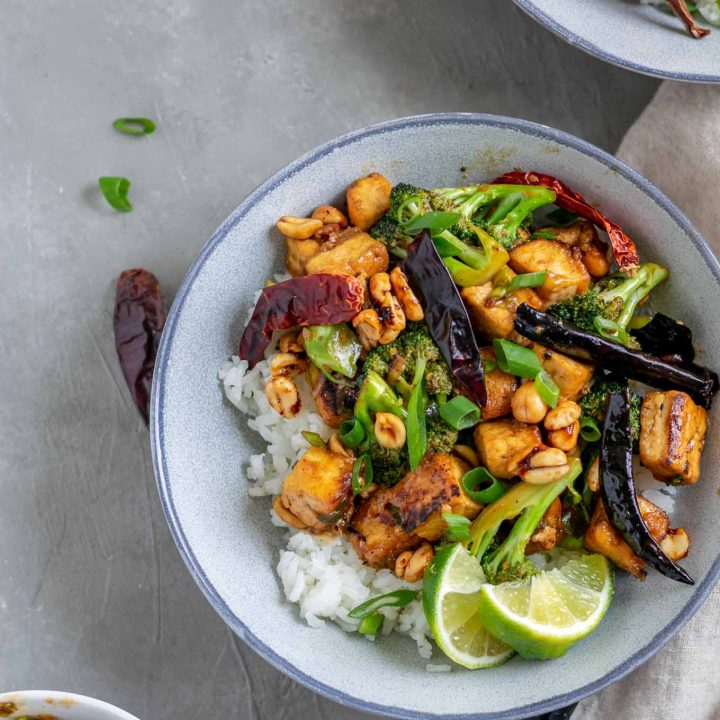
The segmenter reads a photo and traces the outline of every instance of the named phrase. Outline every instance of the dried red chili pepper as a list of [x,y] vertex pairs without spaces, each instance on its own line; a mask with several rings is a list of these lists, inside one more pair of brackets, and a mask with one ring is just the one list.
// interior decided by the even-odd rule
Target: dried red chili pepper
[[694,38],[699,39],[709,34],[710,30],[698,26],[691,14],[688,8],[685,0],[667,0],[673,12],[683,23],[688,31]]
[[263,358],[265,350],[275,331],[298,326],[329,325],[350,321],[362,308],[364,296],[363,284],[356,277],[321,273],[298,277],[271,285],[263,290],[241,339],[239,349],[239,357],[248,361],[251,368]]
[[116,301],[113,320],[116,350],[124,376],[132,397],[146,424],[149,420],[149,410],[151,383],[160,336],[165,323],[165,311],[161,298],[158,280],[152,273],[142,269],[132,269],[121,272],[117,284]]
[[437,251],[429,233],[425,230],[408,249],[408,257],[402,265],[413,290],[420,300],[430,334],[458,382],[466,389],[472,399],[483,408],[486,404],[487,396],[483,368],[478,347],[466,308],[447,268]]
[[555,204],[588,220],[605,230],[609,236],[614,257],[620,269],[625,272],[632,272],[639,264],[640,260],[634,243],[618,224],[611,221],[599,211],[588,203],[583,196],[571,189],[555,177],[533,171],[525,172],[520,171],[508,173],[494,180],[492,184],[538,185],[552,189],[556,194]]

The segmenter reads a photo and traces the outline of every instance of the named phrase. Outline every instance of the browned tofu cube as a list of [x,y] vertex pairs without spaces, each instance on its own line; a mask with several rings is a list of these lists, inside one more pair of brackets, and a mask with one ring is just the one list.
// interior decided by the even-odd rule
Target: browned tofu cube
[[335,242],[323,244],[319,251],[305,263],[306,274],[328,273],[333,274],[359,275],[364,274],[367,278],[379,272],[384,272],[389,267],[389,258],[386,246],[366,233],[350,228],[341,232]]
[[588,391],[594,370],[592,364],[580,361],[549,349],[541,345],[535,344],[532,348],[540,361],[543,368],[551,377],[558,387],[560,392],[560,399],[573,401],[577,399]]
[[485,371],[485,383],[487,394],[487,402],[482,411],[482,420],[490,420],[510,414],[512,397],[517,387],[517,379],[512,375],[504,372],[497,366],[494,351],[490,348],[481,348],[480,353],[484,367],[491,363],[496,366],[489,372]]
[[564,532],[562,522],[562,503],[560,498],[556,498],[552,503],[531,535],[530,541],[526,547],[526,555],[550,551],[564,538]]
[[676,391],[660,392],[652,391],[645,394],[641,410],[640,456],[641,463],[651,471],[656,479],[675,485],[694,484],[699,480],[701,459],[707,428],[707,414],[704,408],[697,406],[687,393]]
[[326,424],[333,428],[338,428],[342,421],[352,417],[356,394],[353,388],[330,381],[325,375],[315,364],[309,362],[306,375],[318,412]]
[[373,567],[393,567],[397,556],[406,550],[416,548],[425,540],[436,541],[443,535],[446,527],[442,512],[447,511],[473,518],[479,513],[480,506],[465,495],[459,482],[468,467],[455,457],[443,454],[434,454],[426,457],[416,469],[391,488],[382,488],[361,503],[354,513],[350,528],[350,538],[360,559]]
[[350,221],[353,226],[366,230],[372,227],[390,208],[390,193],[392,189],[391,183],[382,175],[378,173],[372,173],[366,177],[360,178],[351,184],[346,193],[346,200]]
[[615,565],[639,578],[644,578],[646,574],[644,561],[636,555],[612,524],[607,515],[602,500],[598,500],[589,525],[585,533],[584,540],[585,547],[592,552],[600,553],[610,559]]
[[521,288],[502,297],[491,297],[493,287],[491,283],[486,283],[482,285],[468,287],[461,289],[461,296],[466,306],[473,327],[479,334],[489,340],[496,338],[515,338],[514,322],[517,309],[521,304],[526,303],[536,309],[542,308],[542,302],[536,293],[530,288]]
[[521,274],[547,270],[545,283],[536,289],[537,294],[548,304],[566,300],[587,290],[590,283],[590,277],[582,261],[582,254],[578,247],[570,248],[556,240],[536,239],[519,245],[510,252],[509,264],[514,271]]
[[509,479],[518,475],[520,462],[535,448],[543,443],[538,426],[521,423],[513,419],[499,419],[481,423],[475,427],[474,436],[475,442],[482,463],[494,475],[499,478]]
[[317,239],[312,238],[302,240],[286,237],[285,239],[287,248],[286,261],[286,266],[289,273],[295,277],[306,274],[306,264],[309,260],[320,252],[321,244]]
[[296,528],[302,525],[312,533],[338,533],[343,529],[353,510],[351,481],[354,459],[331,452],[323,448],[313,446],[301,457],[285,480],[282,491],[275,506],[281,505],[279,514],[284,520],[283,510],[298,520],[300,524],[292,523]]

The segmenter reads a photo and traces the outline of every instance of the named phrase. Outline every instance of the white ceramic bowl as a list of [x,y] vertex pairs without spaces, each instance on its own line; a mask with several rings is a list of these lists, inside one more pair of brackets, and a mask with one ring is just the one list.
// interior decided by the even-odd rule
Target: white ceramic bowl
[[572,45],[603,60],[627,69],[656,77],[695,82],[720,83],[720,28],[714,27],[701,20],[700,24],[711,29],[711,34],[698,41],[690,36],[679,19],[652,6],[640,4],[640,0],[514,0],[516,4],[541,24]]
[[6,703],[16,707],[8,716],[4,714],[0,716],[12,720],[28,715],[47,715],[56,720],[139,720],[136,717],[123,710],[103,701],[77,694],[58,691],[34,690],[24,690],[0,694],[0,707]]
[[718,264],[690,222],[663,194],[624,164],[587,143],[559,131],[515,119],[476,115],[452,114],[409,118],[366,128],[324,145],[281,170],[252,193],[216,232],[191,267],[170,311],[158,356],[153,385],[151,428],[155,470],[164,511],[184,560],[204,593],[229,626],[263,657],[296,680],[337,701],[366,710],[407,718],[520,718],[568,705],[623,676],[659,649],[691,617],[720,574],[717,484],[710,471],[720,459],[718,406],[713,411],[705,458],[705,478],[695,487],[682,488],[673,520],[692,534],[693,550],[684,565],[698,583],[692,589],[652,573],[643,584],[618,572],[616,596],[601,627],[561,659],[542,663],[515,659],[500,668],[472,673],[456,667],[449,673],[429,673],[407,637],[383,637],[374,644],[331,625],[312,630],[299,619],[295,606],[286,602],[274,571],[284,532],[269,523],[270,499],[250,499],[243,474],[249,455],[265,448],[234,407],[225,402],[216,376],[220,364],[236,350],[249,304],[265,279],[282,267],[285,246],[273,225],[279,214],[304,215],[317,206],[340,197],[351,180],[376,169],[394,180],[435,187],[487,180],[517,166],[559,176],[620,222],[639,245],[641,256],[667,265],[675,278],[659,294],[659,308],[688,322],[703,348],[700,362],[720,357]]

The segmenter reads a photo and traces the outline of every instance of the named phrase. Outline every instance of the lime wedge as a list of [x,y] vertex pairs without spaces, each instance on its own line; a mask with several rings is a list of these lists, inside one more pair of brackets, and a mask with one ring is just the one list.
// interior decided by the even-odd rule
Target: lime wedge
[[485,668],[501,664],[514,655],[514,650],[488,633],[480,619],[478,605],[481,590],[485,582],[484,574],[477,560],[469,554],[462,545],[457,544],[442,549],[435,557],[425,572],[423,588],[423,603],[425,614],[437,645],[453,661],[469,669]]
[[512,647],[523,657],[543,659],[562,656],[576,642],[591,633],[597,626],[607,611],[613,595],[613,574],[610,562],[604,556],[574,553],[564,555],[559,565],[529,578],[497,585],[484,584],[480,590],[479,609],[483,624],[494,635]]

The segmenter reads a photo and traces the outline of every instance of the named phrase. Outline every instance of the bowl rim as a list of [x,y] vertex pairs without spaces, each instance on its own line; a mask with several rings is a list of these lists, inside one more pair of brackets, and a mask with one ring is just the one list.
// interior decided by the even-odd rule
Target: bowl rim
[[658,69],[649,65],[629,60],[613,54],[603,49],[598,45],[569,30],[537,7],[532,0],[513,0],[515,4],[540,24],[548,29],[571,45],[599,59],[625,69],[637,72],[652,77],[704,84],[720,84],[720,74],[708,74],[689,72],[680,72]]
[[552,711],[575,703],[620,679],[642,664],[665,645],[688,621],[700,606],[720,577],[720,552],[703,579],[696,585],[692,596],[676,617],[644,646],[603,676],[573,691],[498,713],[435,714],[375,703],[339,690],[312,677],[264,643],[231,611],[205,573],[188,542],[175,507],[164,454],[164,431],[163,412],[166,371],[178,319],[195,279],[213,250],[263,197],[306,166],[327,155],[367,137],[405,129],[431,125],[467,125],[515,130],[579,151],[630,181],[669,214],[701,254],[716,280],[720,285],[720,264],[696,228],[668,197],[629,166],[603,150],[566,132],[518,118],[485,114],[451,112],[411,116],[379,123],[345,134],[310,151],[272,175],[251,192],[219,227],[199,253],[186,274],[168,314],[157,355],[151,395],[150,424],[152,460],[163,511],[182,558],[200,588],[216,611],[241,639],[278,670],[313,691],[343,705],[368,712],[412,720],[515,720]]
[[78,705],[97,709],[105,711],[119,720],[139,720],[137,717],[119,707],[100,699],[71,692],[55,690],[13,690],[15,691],[0,692],[0,701],[6,701],[10,699],[18,697],[23,700],[35,701],[39,701],[45,704],[48,699],[55,701],[65,701],[69,700]]

